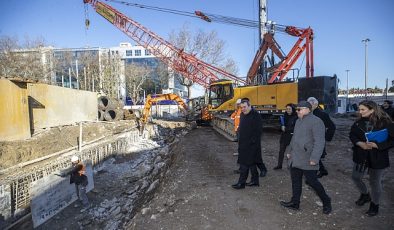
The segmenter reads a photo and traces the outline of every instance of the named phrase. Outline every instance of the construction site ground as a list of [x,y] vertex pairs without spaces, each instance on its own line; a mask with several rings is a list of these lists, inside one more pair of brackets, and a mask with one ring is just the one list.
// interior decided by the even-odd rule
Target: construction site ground
[[[354,202],[360,195],[351,181],[352,159],[351,144],[347,136],[354,117],[339,117],[333,119],[337,126],[337,131],[332,142],[327,143],[327,155],[324,162],[330,174],[320,180],[332,198],[333,212],[329,215],[322,214],[321,202],[314,192],[304,183],[300,211],[287,210],[279,205],[280,200],[289,200],[291,196],[291,185],[289,172],[284,163],[284,169],[276,171],[272,170],[277,161],[280,131],[265,128],[261,139],[263,159],[268,169],[267,177],[260,178],[260,187],[250,187],[240,190],[232,189],[231,184],[237,183],[238,177],[232,170],[237,169],[236,158],[232,155],[237,149],[237,143],[229,141],[209,127],[199,127],[190,131],[185,135],[179,135],[175,132],[167,132],[179,141],[172,148],[175,157],[171,165],[151,201],[146,202],[123,226],[128,229],[288,229],[393,229],[394,223],[394,171],[392,167],[385,170],[384,183],[379,215],[375,217],[367,217],[364,213],[369,206],[357,207]],[[42,229],[94,229],[98,226],[90,220],[92,212],[81,213],[71,205],[39,228]],[[105,200],[111,200],[114,194],[123,194],[125,187],[112,184],[110,188],[105,186],[114,178],[112,173],[100,173],[95,175],[95,190],[88,195],[92,203],[92,209],[97,208]],[[47,135],[46,149],[50,152],[59,151],[56,143],[73,142],[77,134],[71,136],[58,134]],[[122,123],[110,123],[98,128],[91,128],[96,138],[120,127]],[[1,157],[2,167],[11,165],[8,161],[14,158],[9,156],[4,163],[4,152]],[[32,229],[31,222],[18,226],[27,229]],[[82,226],[74,223],[79,221],[88,223]],[[175,128],[181,126],[179,123],[166,128]],[[31,143],[29,148],[33,150],[38,147]],[[138,156],[122,160],[137,160]],[[12,152],[11,146],[7,145],[7,151]],[[393,149],[389,154],[393,161]],[[123,129],[130,127],[124,124]],[[96,130],[103,130],[102,134]]]

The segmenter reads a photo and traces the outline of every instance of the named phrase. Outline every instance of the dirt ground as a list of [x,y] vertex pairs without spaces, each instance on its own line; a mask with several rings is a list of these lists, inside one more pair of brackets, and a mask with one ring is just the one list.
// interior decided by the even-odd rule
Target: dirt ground
[[[320,200],[309,187],[304,184],[300,211],[291,211],[279,206],[279,200],[289,200],[291,196],[291,185],[289,171],[285,168],[278,171],[271,170],[276,164],[279,145],[279,132],[275,130],[264,130],[262,138],[262,145],[263,159],[268,169],[267,177],[260,178],[260,187],[247,188],[242,190],[234,190],[230,186],[238,180],[238,175],[232,173],[237,168],[236,159],[232,154],[237,151],[237,143],[229,141],[217,133],[210,127],[198,127],[184,136],[173,133],[167,133],[168,136],[174,135],[179,137],[179,142],[174,149],[176,156],[172,166],[167,173],[165,179],[152,199],[126,223],[126,229],[242,229],[387,229],[393,229],[394,223],[394,171],[392,167],[385,171],[384,184],[379,216],[371,218],[364,215],[369,205],[359,207],[354,204],[359,195],[351,180],[352,159],[351,145],[348,136],[349,129],[352,122],[352,118],[335,118],[337,131],[332,142],[327,143],[327,150],[328,154],[324,162],[329,172],[328,176],[322,178],[321,181],[332,199],[333,211],[330,215],[323,215]],[[44,225],[42,229],[77,229],[76,221],[87,217],[80,214],[76,214],[74,209],[70,206]],[[112,174],[105,173],[95,175],[95,180],[103,182],[89,196],[95,207],[103,202],[104,198],[109,200],[115,193],[112,187],[114,182]],[[58,145],[52,134],[47,137],[53,139],[53,143],[47,146],[54,146]],[[175,125],[167,125],[171,128],[180,127],[179,123]],[[393,160],[393,150],[391,150],[391,159]],[[97,134],[91,140],[98,138]],[[111,126],[110,130],[117,130]]]
[[278,171],[271,170],[277,163],[279,132],[271,130],[265,130],[262,137],[263,159],[269,171],[266,177],[260,179],[260,187],[248,187],[242,190],[233,190],[230,185],[237,181],[238,175],[232,174],[236,167],[236,157],[231,156],[236,149],[237,144],[229,142],[210,128],[202,127],[194,130],[181,140],[178,159],[174,166],[170,175],[151,203],[135,216],[130,227],[134,229],[383,229],[393,229],[394,223],[394,171],[392,167],[386,171],[383,183],[384,187],[379,215],[372,218],[365,216],[364,212],[368,209],[368,205],[357,207],[353,202],[358,199],[359,194],[351,181],[352,155],[348,133],[352,120],[348,118],[338,118],[333,120],[337,126],[337,131],[332,142],[328,143],[327,148],[328,155],[324,162],[330,174],[320,180],[332,198],[333,212],[329,215],[322,214],[322,205],[319,199],[307,185],[303,185],[303,190],[300,211],[291,211],[279,206],[279,200],[289,200],[291,196],[291,185],[289,171],[285,168]]

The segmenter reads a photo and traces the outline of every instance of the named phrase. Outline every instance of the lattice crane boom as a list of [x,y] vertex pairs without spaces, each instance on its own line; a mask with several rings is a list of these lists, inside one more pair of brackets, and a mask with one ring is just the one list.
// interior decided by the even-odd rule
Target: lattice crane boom
[[118,11],[114,8],[106,4],[96,0],[83,0],[85,4],[91,4],[97,13],[99,14],[137,43],[150,51],[155,56],[172,68],[172,69],[180,74],[205,88],[209,88],[210,82],[223,78],[232,80],[237,84],[245,84],[246,81],[234,75],[229,73],[222,69],[215,67],[176,47],[156,34],[140,24]]

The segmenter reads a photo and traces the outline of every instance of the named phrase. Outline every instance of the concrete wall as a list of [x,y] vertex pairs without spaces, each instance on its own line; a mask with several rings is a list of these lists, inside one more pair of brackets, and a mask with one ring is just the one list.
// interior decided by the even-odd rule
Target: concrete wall
[[26,139],[30,137],[29,115],[27,95],[27,83],[17,82],[13,82],[9,80],[5,79],[0,79],[0,141],[10,141],[17,140]]
[[43,84],[28,84],[29,103],[32,111],[31,113],[32,125],[31,129],[37,129],[57,126],[62,125],[66,125],[81,121],[96,121],[98,112],[97,99],[97,94],[93,92],[72,89],[49,85]]

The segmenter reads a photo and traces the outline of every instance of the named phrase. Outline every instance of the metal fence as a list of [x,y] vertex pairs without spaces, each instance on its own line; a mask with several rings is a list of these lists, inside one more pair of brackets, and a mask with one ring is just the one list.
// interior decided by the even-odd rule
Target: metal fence
[[[11,218],[5,218],[7,222],[13,222],[21,216],[29,212],[31,199],[30,192],[31,183],[56,172],[71,166],[70,157],[73,155],[78,155],[81,160],[91,160],[93,167],[99,167],[108,158],[117,154],[121,154],[126,152],[128,146],[135,143],[148,138],[147,134],[141,137],[138,130],[118,135],[110,138],[110,140],[102,141],[85,146],[83,150],[79,152],[76,150],[65,153],[55,159],[51,159],[43,162],[37,163],[29,167],[23,168],[16,170],[14,174],[8,176],[1,182],[0,186],[2,190],[11,190],[9,191],[2,191],[2,200],[10,200],[9,206],[2,204],[3,209],[1,215]],[[6,197],[9,193],[10,199]]]

